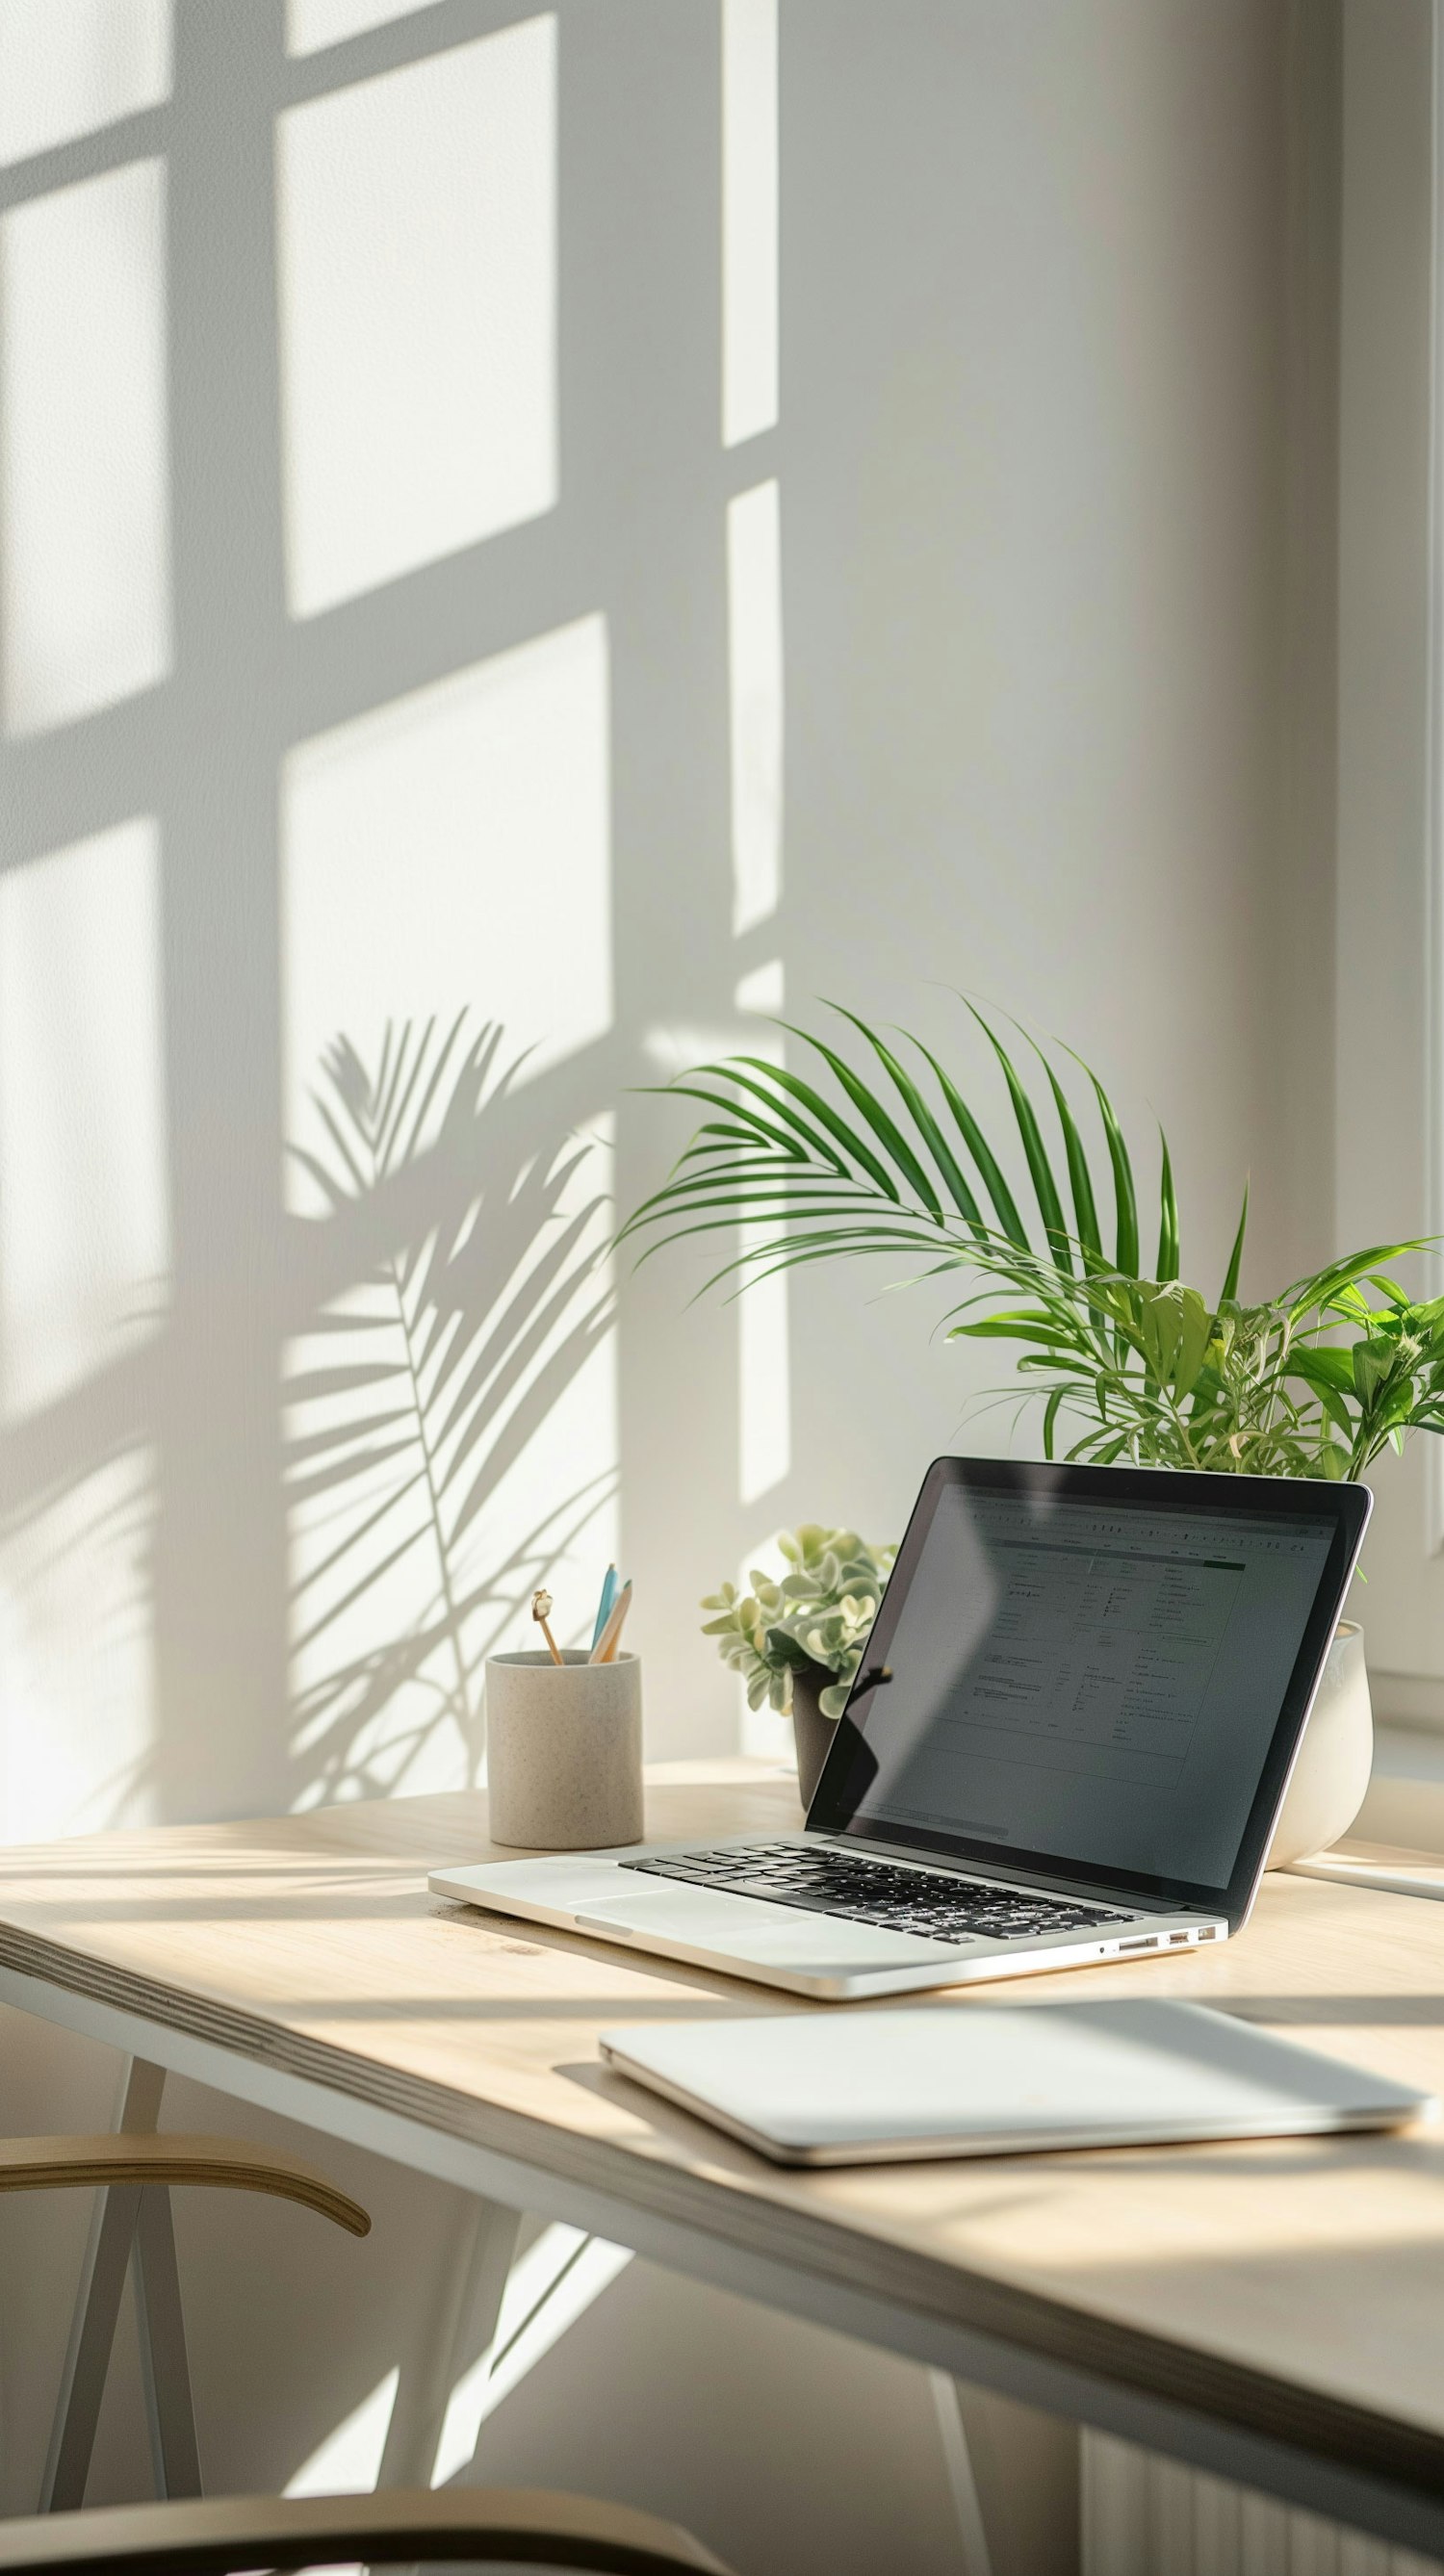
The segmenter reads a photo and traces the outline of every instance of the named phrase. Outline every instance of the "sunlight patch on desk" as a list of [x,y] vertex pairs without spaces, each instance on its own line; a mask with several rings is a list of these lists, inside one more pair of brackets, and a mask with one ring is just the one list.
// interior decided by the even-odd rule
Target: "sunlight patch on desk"
[[456,2383],[448,2403],[431,2483],[438,2488],[459,2475],[473,2457],[481,2426],[632,2261],[631,2251],[564,2224],[550,2224],[511,2268],[491,2345]]
[[155,1460],[148,1448],[109,1460],[42,1507],[29,1507],[0,1537],[0,1829],[11,1842],[153,1822],[148,1792],[154,1721],[154,1664],[150,1578],[155,1512]]
[[288,602],[304,618],[550,509],[557,499],[556,284],[556,19],[546,14],[286,110],[277,125],[277,213]]
[[361,2403],[337,2425],[288,2481],[282,2491],[286,2498],[375,2492],[399,2386],[399,2367],[393,2367]]
[[8,164],[97,130],[166,99],[171,87],[171,0],[5,0],[0,10],[0,160]]
[[164,677],[171,660],[167,479],[164,165],[148,159],[15,207],[0,222],[0,700],[7,734],[32,734],[118,702]]
[[[608,643],[605,620],[596,614],[522,645],[303,744],[287,759],[283,779],[284,960],[288,1132],[299,1133],[322,1049],[342,1031],[366,1047],[378,1042],[387,1022],[436,1014],[444,1025],[461,1008],[505,1021],[509,1056],[532,1047],[531,1071],[599,1038],[612,1022]],[[291,1204],[306,1213],[318,1204],[293,1171],[288,1182]]]
[[142,817],[0,876],[0,1405],[10,1422],[58,1397],[155,1327],[169,1261],[159,982],[159,833],[153,818]]

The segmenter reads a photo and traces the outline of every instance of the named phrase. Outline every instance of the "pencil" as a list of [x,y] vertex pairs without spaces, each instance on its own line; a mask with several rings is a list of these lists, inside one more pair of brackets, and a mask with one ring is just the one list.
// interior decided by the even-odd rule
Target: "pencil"
[[532,1615],[535,1622],[540,1626],[554,1664],[559,1666],[563,1664],[564,1659],[557,1646],[548,1623],[548,1618],[553,1605],[550,1593],[544,1589],[538,1589],[532,1596]]
[[589,1660],[593,1664],[606,1664],[615,1660],[621,1633],[630,1605],[632,1594],[632,1585],[629,1579],[618,1595],[610,1616],[598,1642],[593,1648]]
[[615,1603],[618,1586],[617,1570],[614,1563],[609,1563],[601,1590],[591,1643],[591,1650],[595,1650],[601,1639]]

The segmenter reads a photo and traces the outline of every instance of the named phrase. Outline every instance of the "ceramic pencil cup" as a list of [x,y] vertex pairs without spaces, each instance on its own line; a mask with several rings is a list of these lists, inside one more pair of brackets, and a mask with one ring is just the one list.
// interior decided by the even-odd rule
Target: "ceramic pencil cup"
[[641,1666],[636,1654],[620,1653],[612,1663],[593,1665],[582,1650],[568,1650],[560,1666],[544,1651],[526,1651],[489,1657],[486,1666],[487,1766],[491,1839],[499,1843],[533,1849],[586,1849],[638,1842],[643,1835]]

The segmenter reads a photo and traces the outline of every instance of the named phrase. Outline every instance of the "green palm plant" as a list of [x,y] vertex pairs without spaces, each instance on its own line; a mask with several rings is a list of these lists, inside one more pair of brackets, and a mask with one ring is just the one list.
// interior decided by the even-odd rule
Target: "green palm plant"
[[[1047,1087],[1035,1098],[993,1022],[968,1003],[1002,1075],[1037,1216],[1026,1218],[979,1117],[954,1077],[922,1041],[901,1033],[896,1047],[854,1013],[830,1004],[864,1046],[866,1074],[817,1034],[781,1023],[821,1066],[815,1080],[758,1055],[711,1061],[666,1087],[709,1111],[663,1187],[637,1208],[622,1231],[655,1249],[688,1237],[745,1227],[744,1240],[705,1285],[751,1280],[820,1260],[871,1255],[920,1262],[916,1278],[965,1273],[973,1284],[947,1315],[950,1338],[1018,1344],[1023,1392],[1041,1400],[1043,1452],[1054,1457],[1063,1421],[1069,1459],[1310,1477],[1354,1478],[1413,1429],[1444,1430],[1444,1298],[1416,1301],[1387,1273],[1395,1259],[1428,1248],[1421,1240],[1371,1246],[1250,1305],[1239,1297],[1248,1190],[1219,1291],[1210,1297],[1181,1278],[1178,1201],[1168,1140],[1159,1129],[1156,1256],[1145,1270],[1134,1159],[1102,1080],[1078,1055],[1027,1040]],[[1095,1169],[1064,1077],[1081,1074],[1105,1152]]]

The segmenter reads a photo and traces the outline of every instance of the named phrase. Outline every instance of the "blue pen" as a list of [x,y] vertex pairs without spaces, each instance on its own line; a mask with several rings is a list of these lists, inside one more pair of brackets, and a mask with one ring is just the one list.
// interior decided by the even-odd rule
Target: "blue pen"
[[591,1644],[594,1649],[601,1637],[614,1605],[619,1586],[615,1564],[610,1564],[604,1578]]

